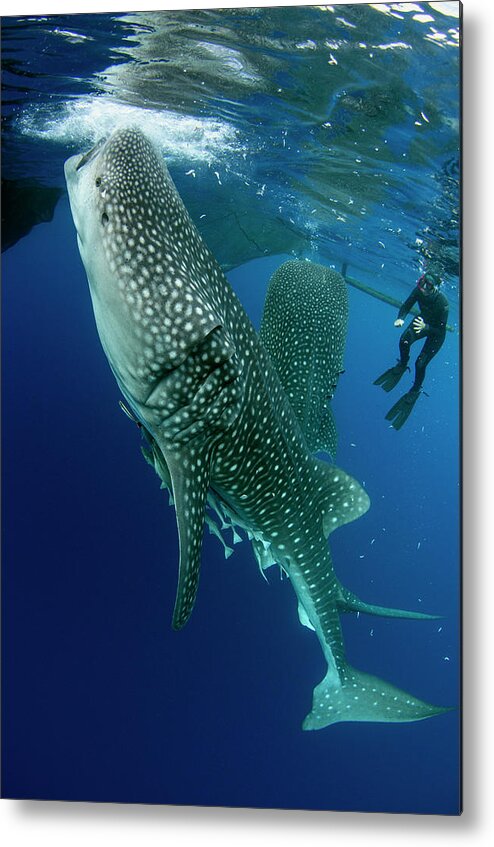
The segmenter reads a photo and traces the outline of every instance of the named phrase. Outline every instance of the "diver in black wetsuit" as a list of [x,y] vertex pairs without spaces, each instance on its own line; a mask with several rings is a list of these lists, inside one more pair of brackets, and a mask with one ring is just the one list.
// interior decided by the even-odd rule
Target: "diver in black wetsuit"
[[402,327],[404,319],[415,303],[419,305],[420,315],[414,318],[401,336],[399,344],[400,356],[399,362],[375,380],[374,384],[379,385],[388,392],[395,387],[407,369],[410,353],[410,346],[415,342],[425,338],[425,343],[415,363],[415,379],[411,390],[404,395],[388,412],[386,419],[392,421],[392,426],[396,429],[400,429],[407,419],[419,395],[424,379],[427,365],[440,349],[445,339],[449,306],[447,298],[439,289],[441,282],[433,273],[427,272],[420,277],[416,286],[400,308],[395,326]]

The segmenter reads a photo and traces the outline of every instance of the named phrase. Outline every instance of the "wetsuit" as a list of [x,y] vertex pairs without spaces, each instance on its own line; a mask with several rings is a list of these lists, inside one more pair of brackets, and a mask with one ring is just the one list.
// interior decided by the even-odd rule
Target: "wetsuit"
[[397,318],[402,319],[409,313],[414,304],[418,304],[421,316],[425,322],[425,327],[417,333],[413,330],[413,320],[408,326],[401,336],[399,344],[400,350],[400,360],[403,365],[407,365],[410,354],[410,345],[423,338],[427,339],[415,363],[415,381],[412,390],[419,390],[423,382],[427,365],[440,349],[445,339],[449,305],[446,296],[440,291],[436,290],[426,294],[416,287],[400,308]]

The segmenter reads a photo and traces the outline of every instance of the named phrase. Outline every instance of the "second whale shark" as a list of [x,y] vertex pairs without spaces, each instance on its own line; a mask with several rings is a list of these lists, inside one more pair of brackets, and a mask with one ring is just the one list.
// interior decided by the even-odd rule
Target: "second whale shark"
[[283,263],[274,273],[269,281],[260,330],[260,338],[273,362],[302,429],[311,452],[326,451],[334,460],[337,446],[337,430],[333,412],[330,404],[343,369],[344,351],[348,320],[348,295],[346,283],[341,275],[332,269],[307,260],[290,260]]
[[176,512],[180,551],[178,587],[173,619],[173,628],[180,629],[190,617],[197,591],[206,503],[212,501],[219,512],[247,531],[262,567],[276,563],[286,572],[298,598],[301,621],[315,631],[328,666],[324,678],[314,689],[312,709],[302,725],[306,729],[319,729],[339,721],[413,721],[441,713],[445,710],[427,703],[378,678],[351,667],[345,657],[339,613],[352,610],[415,617],[427,616],[368,606],[342,587],[334,574],[327,538],[332,531],[366,513],[370,500],[362,487],[342,470],[313,456],[272,362],[226,278],[194,226],[157,149],[137,127],[118,129],[86,154],[70,157],[64,168],[80,253],[86,270],[100,341],[128,408],[148,436],[154,466],[172,494]]

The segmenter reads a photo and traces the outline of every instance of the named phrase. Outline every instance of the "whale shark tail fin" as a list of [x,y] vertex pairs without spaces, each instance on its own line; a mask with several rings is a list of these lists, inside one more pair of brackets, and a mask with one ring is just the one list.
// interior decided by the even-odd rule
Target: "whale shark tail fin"
[[438,707],[423,701],[379,678],[359,671],[347,665],[345,669],[344,679],[341,680],[335,670],[330,668],[324,679],[314,689],[312,710],[303,722],[303,730],[314,730],[323,728],[334,723],[348,721],[377,722],[408,722],[420,720],[450,711],[449,707]]

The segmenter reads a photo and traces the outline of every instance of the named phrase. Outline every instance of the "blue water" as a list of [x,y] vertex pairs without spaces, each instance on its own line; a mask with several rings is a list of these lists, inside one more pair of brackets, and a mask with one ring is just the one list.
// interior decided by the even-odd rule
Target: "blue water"
[[[311,705],[312,690],[325,671],[316,636],[299,624],[294,592],[273,567],[264,581],[246,540],[227,561],[218,540],[206,532],[199,594],[191,620],[181,633],[171,631],[178,557],[175,517],[153,471],[141,458],[139,432],[118,407],[119,393],[101,349],[67,199],[62,196],[52,222],[39,225],[3,254],[3,796],[21,798],[454,814],[460,805],[459,704],[459,352],[457,280],[449,279],[452,331],[427,372],[425,389],[404,429],[396,433],[383,418],[394,398],[371,384],[377,375],[396,361],[398,336],[393,308],[351,287],[345,367],[333,404],[339,432],[338,464],[364,484],[373,504],[367,514],[330,537],[335,569],[342,583],[369,602],[442,614],[441,620],[419,622],[348,616],[343,621],[347,657],[352,665],[382,677],[432,703],[456,707],[440,717],[409,724],[338,724],[317,732],[302,732],[301,724]],[[270,275],[287,255],[275,255],[247,262],[228,276],[257,328]],[[386,280],[386,291],[400,299],[414,283],[416,267],[410,250],[410,265]],[[362,282],[376,287],[375,258],[346,248]],[[63,155],[62,147],[45,149],[53,167]],[[320,252],[307,246],[303,255],[321,261]]]

